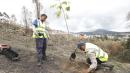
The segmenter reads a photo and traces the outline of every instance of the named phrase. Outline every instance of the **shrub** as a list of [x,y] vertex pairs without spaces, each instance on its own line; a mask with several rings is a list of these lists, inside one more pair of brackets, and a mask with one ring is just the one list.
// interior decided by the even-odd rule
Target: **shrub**
[[129,37],[126,43],[126,49],[130,49],[130,39]]
[[97,45],[101,48],[108,53],[113,56],[114,54],[114,56],[119,54],[123,49],[124,51],[124,47],[122,43],[123,42],[111,40],[104,40],[98,39],[94,39],[89,42],[91,42]]
[[124,52],[120,54],[118,58],[119,59],[124,62],[130,62],[130,49],[126,49],[128,50],[122,51]]
[[130,39],[129,37],[125,45],[123,46],[127,49],[124,51],[122,51],[124,52],[120,54],[119,58],[123,61],[130,62]]

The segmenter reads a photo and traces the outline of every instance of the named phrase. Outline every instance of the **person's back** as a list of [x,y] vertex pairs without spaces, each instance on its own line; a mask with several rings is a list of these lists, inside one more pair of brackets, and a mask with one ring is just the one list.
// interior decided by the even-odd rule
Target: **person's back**
[[97,45],[90,43],[85,43],[86,48],[85,51],[86,52],[91,53],[89,52],[94,52],[99,49],[100,49]]
[[90,43],[85,43],[85,47],[87,47],[85,49],[86,55],[93,54],[95,54],[96,58],[98,58],[102,61],[104,61],[104,62],[108,60],[108,54],[99,47],[97,45]]
[[[106,63],[108,60],[108,54],[101,49],[101,48],[94,44],[90,43],[86,42],[88,43],[84,42],[81,42],[77,44],[77,48],[84,52],[85,52],[87,57],[86,56],[87,62],[89,65],[90,65],[87,71],[88,73],[91,72],[95,71],[99,66],[107,67],[111,70],[112,70],[114,66],[112,65],[103,64]],[[71,56],[72,60],[76,58],[74,57],[73,57],[75,53],[72,53]]]

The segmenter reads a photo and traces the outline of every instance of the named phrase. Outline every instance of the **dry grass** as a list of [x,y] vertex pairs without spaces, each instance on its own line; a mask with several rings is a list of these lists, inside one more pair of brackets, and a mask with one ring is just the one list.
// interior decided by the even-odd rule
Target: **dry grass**
[[[49,57],[49,61],[43,64],[42,68],[40,68],[36,67],[36,59],[35,55],[36,53],[34,47],[35,49],[35,44],[33,39],[31,37],[31,31],[29,35],[25,36],[23,30],[24,32],[24,28],[14,25],[4,24],[0,24],[0,33],[2,33],[2,35],[0,37],[0,43],[4,43],[8,44],[17,49],[18,53],[19,53],[22,60],[21,62],[15,63],[11,62],[0,56],[0,63],[1,61],[0,68],[1,66],[0,72],[9,73],[40,73],[38,72],[43,73],[83,73],[85,70],[85,73],[88,66],[84,63],[86,63],[86,59],[83,55],[83,54],[78,53],[77,56],[76,63],[72,64],[69,63],[68,60],[69,57],[72,52],[76,46],[76,44],[79,40],[79,39],[72,36],[71,35],[68,41],[67,39],[67,35],[50,35],[50,40],[49,38],[48,45],[47,54]],[[115,55],[116,54],[121,50],[123,49],[121,42],[118,41],[106,40],[92,39],[88,40],[87,38],[87,41],[97,44],[99,47],[103,48],[103,49],[111,54]],[[122,70],[120,66],[119,71],[120,69],[123,71],[119,72],[113,72],[116,73],[130,73],[125,71],[124,72],[124,67]],[[96,72],[99,73],[104,73],[102,72]],[[129,67],[125,68],[128,69],[128,68]]]
[[124,47],[123,47],[121,42],[117,41],[107,40],[103,41],[99,41],[94,43],[96,44],[100,47],[106,51],[111,55],[116,55],[120,53],[120,51],[124,50]]

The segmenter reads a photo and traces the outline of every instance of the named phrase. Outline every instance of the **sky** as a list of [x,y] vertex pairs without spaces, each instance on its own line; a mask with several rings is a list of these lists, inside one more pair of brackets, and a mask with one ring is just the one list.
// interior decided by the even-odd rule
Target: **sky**
[[[128,13],[130,10],[130,0],[70,0],[71,4],[70,2],[71,9],[69,13],[68,12],[69,18],[68,20],[67,20],[70,32],[82,32],[93,31],[97,29],[103,29],[115,31],[121,32],[130,31],[130,29],[128,27],[129,22],[127,22],[126,18]],[[19,23],[21,20],[22,13],[21,9],[24,5],[25,6],[34,14],[34,7],[32,3],[32,0],[0,0],[0,11],[3,12],[7,12],[9,15],[14,14],[15,14],[18,20]],[[65,22],[62,16],[61,18],[56,18],[55,14],[55,10],[49,7],[57,0],[41,0],[42,3],[44,7],[44,11],[40,11],[47,14],[48,16],[48,17],[47,21],[49,22],[49,26],[53,29],[67,31],[66,29]],[[35,18],[34,16],[33,14],[33,18]]]

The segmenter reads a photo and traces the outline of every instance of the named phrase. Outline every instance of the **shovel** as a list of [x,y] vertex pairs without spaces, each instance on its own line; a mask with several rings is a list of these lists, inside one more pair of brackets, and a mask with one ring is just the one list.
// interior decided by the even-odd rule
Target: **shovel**
[[71,53],[69,60],[73,62],[75,60],[76,56],[76,53],[77,49],[76,47],[73,53]]

